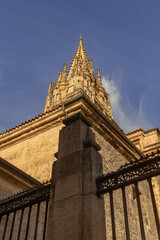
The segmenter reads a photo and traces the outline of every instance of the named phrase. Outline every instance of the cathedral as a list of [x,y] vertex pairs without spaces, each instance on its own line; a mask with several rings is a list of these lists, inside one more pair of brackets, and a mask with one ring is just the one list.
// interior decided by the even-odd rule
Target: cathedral
[[[29,188],[41,186],[42,182],[50,180],[52,176],[52,164],[56,161],[59,147],[59,133],[64,126],[64,121],[78,113],[82,114],[91,124],[91,128],[95,136],[95,140],[101,148],[100,152],[103,163],[103,174],[115,171],[123,165],[137,160],[160,150],[160,131],[157,127],[146,131],[142,128],[126,134],[123,131],[114,119],[109,93],[106,92],[101,81],[100,69],[98,67],[96,76],[94,75],[92,59],[88,59],[87,54],[83,45],[83,39],[81,34],[78,47],[68,70],[65,62],[62,71],[60,71],[57,81],[51,82],[49,84],[45,105],[42,113],[34,118],[28,120],[0,134],[0,200]],[[146,223],[146,230],[150,240],[152,235],[150,219],[150,209],[146,209],[146,196],[143,195],[144,211]],[[160,202],[158,201],[160,189],[158,181],[154,181],[155,197],[160,211]],[[136,225],[133,233],[134,239],[141,239],[136,236]],[[132,203],[133,197],[131,193],[129,193],[130,202]],[[125,239],[122,235],[119,239]],[[108,228],[108,222],[105,227]],[[120,229],[121,222],[118,226]],[[111,239],[109,236],[107,239]]]

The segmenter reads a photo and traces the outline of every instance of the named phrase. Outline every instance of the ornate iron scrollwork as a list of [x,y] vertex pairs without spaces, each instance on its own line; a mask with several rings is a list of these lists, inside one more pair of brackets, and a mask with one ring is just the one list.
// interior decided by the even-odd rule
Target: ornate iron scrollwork
[[97,195],[99,196],[112,190],[115,190],[121,187],[123,187],[128,185],[133,184],[136,182],[144,180],[148,178],[153,177],[157,175],[160,175],[160,152],[158,151],[155,153],[145,157],[138,160],[133,161],[122,166],[115,172],[107,173],[109,174],[99,176],[96,180],[97,188]]
[[40,186],[28,189],[29,190],[24,191],[12,196],[2,200],[0,200],[0,216],[1,214],[3,215],[7,213],[12,212],[16,210],[24,208],[29,206],[46,200],[49,199],[50,195],[51,186],[53,186],[53,184],[51,181],[47,181]]

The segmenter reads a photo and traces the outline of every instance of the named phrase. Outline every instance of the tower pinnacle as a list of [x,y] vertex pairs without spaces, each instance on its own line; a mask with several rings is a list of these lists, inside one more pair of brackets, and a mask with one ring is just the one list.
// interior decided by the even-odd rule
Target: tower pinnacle
[[82,41],[83,39],[82,33],[80,33],[80,37],[79,40]]
[[97,84],[101,86],[102,86],[100,73],[100,69],[98,67],[97,72]]
[[51,101],[52,95],[51,90],[52,92],[52,82],[50,81],[48,89],[48,94],[47,94],[45,107],[43,113],[44,111],[44,113],[48,111],[46,110],[49,110],[51,106]]
[[67,78],[68,81],[70,79],[72,75],[76,73],[78,69],[77,69],[80,62],[80,67],[86,70],[87,72],[88,70],[87,64],[88,66],[89,64],[88,58],[83,45],[82,38],[83,40],[82,34],[81,32],[80,36],[80,40],[79,45],[75,54],[71,63]]
[[66,64],[65,62],[63,66],[62,77],[62,81],[65,81],[66,79]]

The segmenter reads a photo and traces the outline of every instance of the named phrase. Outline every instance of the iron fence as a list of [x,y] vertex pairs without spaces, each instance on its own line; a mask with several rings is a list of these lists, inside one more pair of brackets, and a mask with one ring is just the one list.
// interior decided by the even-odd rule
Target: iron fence
[[113,194],[115,190],[121,190],[123,207],[124,222],[125,226],[125,231],[126,239],[129,240],[131,239],[128,217],[128,210],[126,196],[126,187],[132,185],[133,193],[133,198],[136,199],[141,237],[142,240],[146,240],[146,236],[144,224],[143,214],[142,210],[141,197],[140,198],[141,193],[139,189],[139,183],[146,180],[148,184],[149,191],[151,204],[153,209],[154,217],[158,239],[160,240],[160,227],[158,211],[156,204],[156,201],[154,192],[154,188],[152,182],[153,177],[160,175],[160,152],[155,153],[135,161],[126,164],[120,167],[117,171],[106,174],[100,176],[96,179],[97,191],[97,196],[99,197],[104,194],[109,193],[110,209],[111,222],[112,232],[112,238],[115,240],[117,239],[116,232],[115,208],[114,203],[114,199]]
[[40,186],[36,187],[30,189],[19,193],[6,199],[0,201],[0,239],[4,240],[7,239],[12,240],[10,239],[15,239],[19,240],[23,239],[27,240],[28,239],[36,239],[40,240],[41,239],[45,239],[47,220],[48,205],[50,196],[51,188],[53,185],[51,181],[47,181],[49,182],[44,183]]

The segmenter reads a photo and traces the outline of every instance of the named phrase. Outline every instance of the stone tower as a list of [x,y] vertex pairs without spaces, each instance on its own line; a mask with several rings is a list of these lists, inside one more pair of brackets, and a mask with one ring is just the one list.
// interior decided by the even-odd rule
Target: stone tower
[[[43,113],[19,125],[0,134],[0,157],[12,164],[34,178],[40,181],[45,181],[50,179],[52,172],[52,163],[56,160],[55,153],[58,151],[59,131],[64,127],[63,120],[77,113],[80,113],[90,121],[92,125],[92,129],[95,133],[97,139],[97,143],[103,146],[105,150],[102,151],[102,155],[105,169],[108,170],[108,164],[112,163],[111,159],[113,156],[115,151],[120,153],[125,163],[126,159],[134,159],[142,154],[128,139],[113,118],[109,94],[105,92],[101,82],[100,69],[97,69],[97,76],[94,75],[92,59],[88,60],[88,58],[83,45],[83,39],[81,34],[78,47],[72,61],[68,73],[67,70],[66,63],[64,63],[63,69],[59,74],[57,81],[54,84],[50,82],[46,99],[46,103],[44,108]],[[119,160],[115,165],[117,167],[122,164]],[[119,158],[115,157],[114,161]],[[110,153],[108,152],[110,148]]]
[[60,73],[56,83],[52,87],[52,83],[50,81],[48,92],[46,99],[46,104],[44,109],[44,113],[50,110],[68,100],[72,98],[81,94],[85,94],[93,103],[97,105],[100,110],[112,120],[113,118],[112,111],[109,94],[105,92],[105,90],[102,85],[100,73],[100,68],[97,69],[97,80],[93,71],[93,66],[92,59],[88,60],[88,59],[83,43],[82,35],[81,33],[79,45],[71,63],[68,73],[66,67],[66,63],[64,63],[63,69]]

